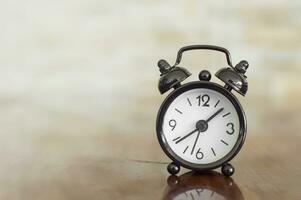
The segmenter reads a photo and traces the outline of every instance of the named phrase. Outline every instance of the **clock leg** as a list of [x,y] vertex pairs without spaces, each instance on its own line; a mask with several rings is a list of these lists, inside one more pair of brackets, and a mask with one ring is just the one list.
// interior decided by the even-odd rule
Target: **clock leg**
[[173,162],[171,163],[167,166],[167,170],[170,174],[174,175],[178,173],[180,170],[180,165],[177,164]]
[[233,175],[235,171],[234,167],[229,163],[227,163],[223,165],[221,169],[222,172],[224,176],[225,176],[229,177]]

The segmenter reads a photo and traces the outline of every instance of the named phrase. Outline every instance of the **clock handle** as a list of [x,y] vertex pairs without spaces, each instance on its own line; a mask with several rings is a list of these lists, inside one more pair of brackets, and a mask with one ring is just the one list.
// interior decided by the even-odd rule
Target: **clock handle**
[[232,64],[230,52],[226,49],[222,47],[211,45],[189,45],[191,46],[186,46],[181,48],[178,52],[175,64],[173,65],[176,66],[181,62],[183,52],[193,50],[198,50],[202,49],[211,50],[217,51],[225,53],[228,65],[232,68],[234,68]]

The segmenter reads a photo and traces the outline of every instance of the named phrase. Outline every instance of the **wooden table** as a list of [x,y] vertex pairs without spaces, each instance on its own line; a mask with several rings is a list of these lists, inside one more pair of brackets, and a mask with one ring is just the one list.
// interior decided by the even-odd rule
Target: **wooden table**
[[268,134],[248,136],[242,151],[231,163],[235,166],[236,172],[231,179],[221,175],[219,171],[200,174],[195,174],[182,169],[179,176],[169,176],[166,170],[166,163],[170,162],[160,149],[154,134],[147,134],[141,133],[129,136],[109,134],[105,134],[97,139],[99,145],[94,154],[85,154],[81,151],[75,150],[63,158],[50,152],[46,152],[30,158],[25,158],[19,162],[8,166],[4,163],[1,170],[0,191],[0,197],[5,200],[30,199],[58,200],[73,199],[87,199],[91,200],[96,199],[111,200],[121,199],[125,200],[136,199],[146,200],[165,199],[190,199],[267,199],[279,200],[288,199],[301,199],[301,161],[299,153],[301,153],[301,136],[289,134],[276,135]]

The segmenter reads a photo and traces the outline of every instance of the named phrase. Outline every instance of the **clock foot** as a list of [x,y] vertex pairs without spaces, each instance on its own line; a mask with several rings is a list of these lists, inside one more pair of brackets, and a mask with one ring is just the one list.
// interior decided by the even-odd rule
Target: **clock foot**
[[230,164],[228,163],[227,163],[223,165],[221,169],[222,172],[224,176],[225,176],[229,177],[233,175],[235,171],[234,167]]
[[173,162],[171,163],[167,166],[167,170],[170,174],[174,175],[178,173],[180,170],[180,165],[177,164]]

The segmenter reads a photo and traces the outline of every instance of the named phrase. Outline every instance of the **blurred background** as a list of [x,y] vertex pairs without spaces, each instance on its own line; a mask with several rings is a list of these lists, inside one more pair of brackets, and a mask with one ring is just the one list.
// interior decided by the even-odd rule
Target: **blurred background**
[[[225,47],[231,52],[234,65],[244,59],[248,61],[250,66],[246,74],[249,82],[249,91],[245,98],[238,95],[248,117],[248,137],[252,137],[277,134],[287,137],[298,133],[301,128],[301,77],[301,1],[295,0],[212,1],[208,0],[155,1],[151,0],[114,0],[110,1],[92,0],[30,0],[26,1],[16,0],[0,2],[0,111],[0,131],[1,187],[7,190],[1,192],[2,197],[9,197],[9,193],[41,180],[41,178],[29,178],[31,174],[63,173],[60,169],[68,163],[83,159],[106,159],[119,158],[163,161],[167,160],[157,143],[155,128],[156,113],[166,94],[161,97],[157,88],[159,76],[157,61],[163,57],[173,65],[178,50],[183,46],[193,44],[211,44]],[[199,70],[207,69],[214,73],[227,64],[223,54],[205,51],[195,51],[184,55],[182,66],[187,67],[193,74],[187,81],[196,80]],[[11,177],[8,171],[12,171],[16,175]],[[160,152],[154,156],[151,151]],[[214,76],[213,81],[220,83]],[[20,188],[16,188],[17,183],[21,184]],[[146,137],[149,142],[145,143]]]

